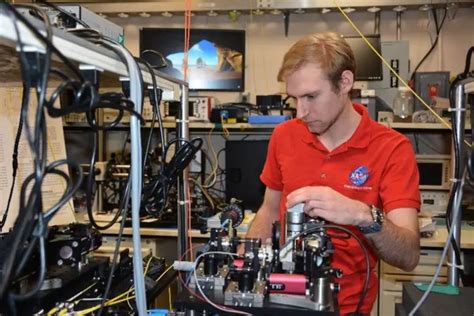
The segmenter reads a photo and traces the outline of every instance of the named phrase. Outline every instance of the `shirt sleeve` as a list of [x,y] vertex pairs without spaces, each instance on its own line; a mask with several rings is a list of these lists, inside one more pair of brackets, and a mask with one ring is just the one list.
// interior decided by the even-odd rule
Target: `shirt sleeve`
[[411,208],[420,209],[419,175],[415,155],[411,144],[405,137],[394,149],[386,165],[382,178],[380,186],[380,196],[384,211],[387,212],[399,208]]
[[270,139],[267,151],[267,155],[265,163],[261,174],[260,175],[260,180],[269,188],[278,191],[282,191],[283,187],[282,181],[282,177],[280,165],[278,161],[278,148],[277,144],[278,140],[278,128],[276,128]]

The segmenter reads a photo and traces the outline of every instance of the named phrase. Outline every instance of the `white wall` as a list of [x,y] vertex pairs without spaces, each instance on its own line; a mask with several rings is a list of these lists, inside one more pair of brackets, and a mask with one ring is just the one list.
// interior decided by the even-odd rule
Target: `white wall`
[[[196,16],[192,18],[192,28],[245,29],[247,38],[246,73],[245,90],[250,93],[250,100],[254,103],[256,94],[268,94],[284,92],[284,86],[276,81],[276,77],[283,56],[286,51],[296,40],[309,33],[321,31],[334,31],[346,35],[355,35],[356,33],[340,13],[335,12],[324,15],[317,13],[310,13],[301,15],[291,14],[290,19],[290,26],[288,38],[284,36],[283,17],[270,15],[254,16],[244,15],[236,22],[231,22],[227,16],[221,15],[216,17]],[[423,64],[418,71],[450,71],[452,76],[460,73],[464,69],[465,56],[469,47],[474,45],[474,9],[465,8],[458,10],[454,18],[447,18],[441,34],[438,46]],[[433,19],[428,19],[428,13],[414,10],[406,12],[402,15],[402,28],[401,39],[410,41],[410,60],[413,68],[431,46],[430,35],[434,40],[435,32]],[[134,17],[125,19],[117,18],[110,18],[114,22],[121,25],[125,28],[125,39],[126,45],[135,55],[139,55],[139,29],[145,27],[161,27],[182,28],[184,19],[182,15],[169,18],[158,16],[147,18]],[[381,16],[380,33],[383,41],[396,40],[396,14],[392,11],[382,11]],[[364,34],[374,34],[374,14],[366,12],[356,12],[349,15]],[[240,97],[238,93],[206,93],[206,95],[213,95],[221,102],[237,101]]]

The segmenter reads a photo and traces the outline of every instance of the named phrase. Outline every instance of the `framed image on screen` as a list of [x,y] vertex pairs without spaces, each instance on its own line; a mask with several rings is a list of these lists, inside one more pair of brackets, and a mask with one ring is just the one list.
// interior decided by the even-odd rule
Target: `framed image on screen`
[[[190,90],[203,91],[244,91],[245,44],[245,30],[191,29],[188,58],[188,80]],[[140,32],[140,56],[152,64],[158,64],[158,57],[152,54],[142,54],[146,50],[154,50],[160,53],[166,58],[168,66],[159,70],[179,79],[184,79],[184,29],[168,28],[142,28]]]
[[[374,81],[383,79],[383,67],[382,62],[379,57],[375,54],[362,37],[358,36],[344,36],[344,38],[353,50],[356,63],[356,67],[355,80],[362,81]],[[381,40],[380,35],[365,35],[366,38],[377,51],[381,53]]]

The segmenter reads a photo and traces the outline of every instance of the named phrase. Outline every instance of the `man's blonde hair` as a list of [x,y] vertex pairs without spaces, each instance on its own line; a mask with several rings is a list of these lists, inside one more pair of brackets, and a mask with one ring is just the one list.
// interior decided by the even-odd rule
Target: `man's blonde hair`
[[285,55],[280,69],[278,75],[278,81],[284,82],[288,76],[292,74],[303,66],[309,63],[317,64],[325,72],[335,91],[339,91],[339,82],[341,75],[344,70],[348,70],[355,74],[355,58],[352,50],[345,40],[339,34],[329,32],[317,33],[306,36],[294,44]]

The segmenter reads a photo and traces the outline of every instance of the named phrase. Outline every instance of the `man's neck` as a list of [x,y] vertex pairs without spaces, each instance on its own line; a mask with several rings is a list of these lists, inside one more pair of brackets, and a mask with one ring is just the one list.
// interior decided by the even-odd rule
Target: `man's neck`
[[361,120],[361,116],[354,108],[350,100],[347,100],[347,103],[343,111],[331,127],[323,134],[318,136],[319,141],[325,146],[328,151],[332,151],[333,150],[351,138],[358,126]]

